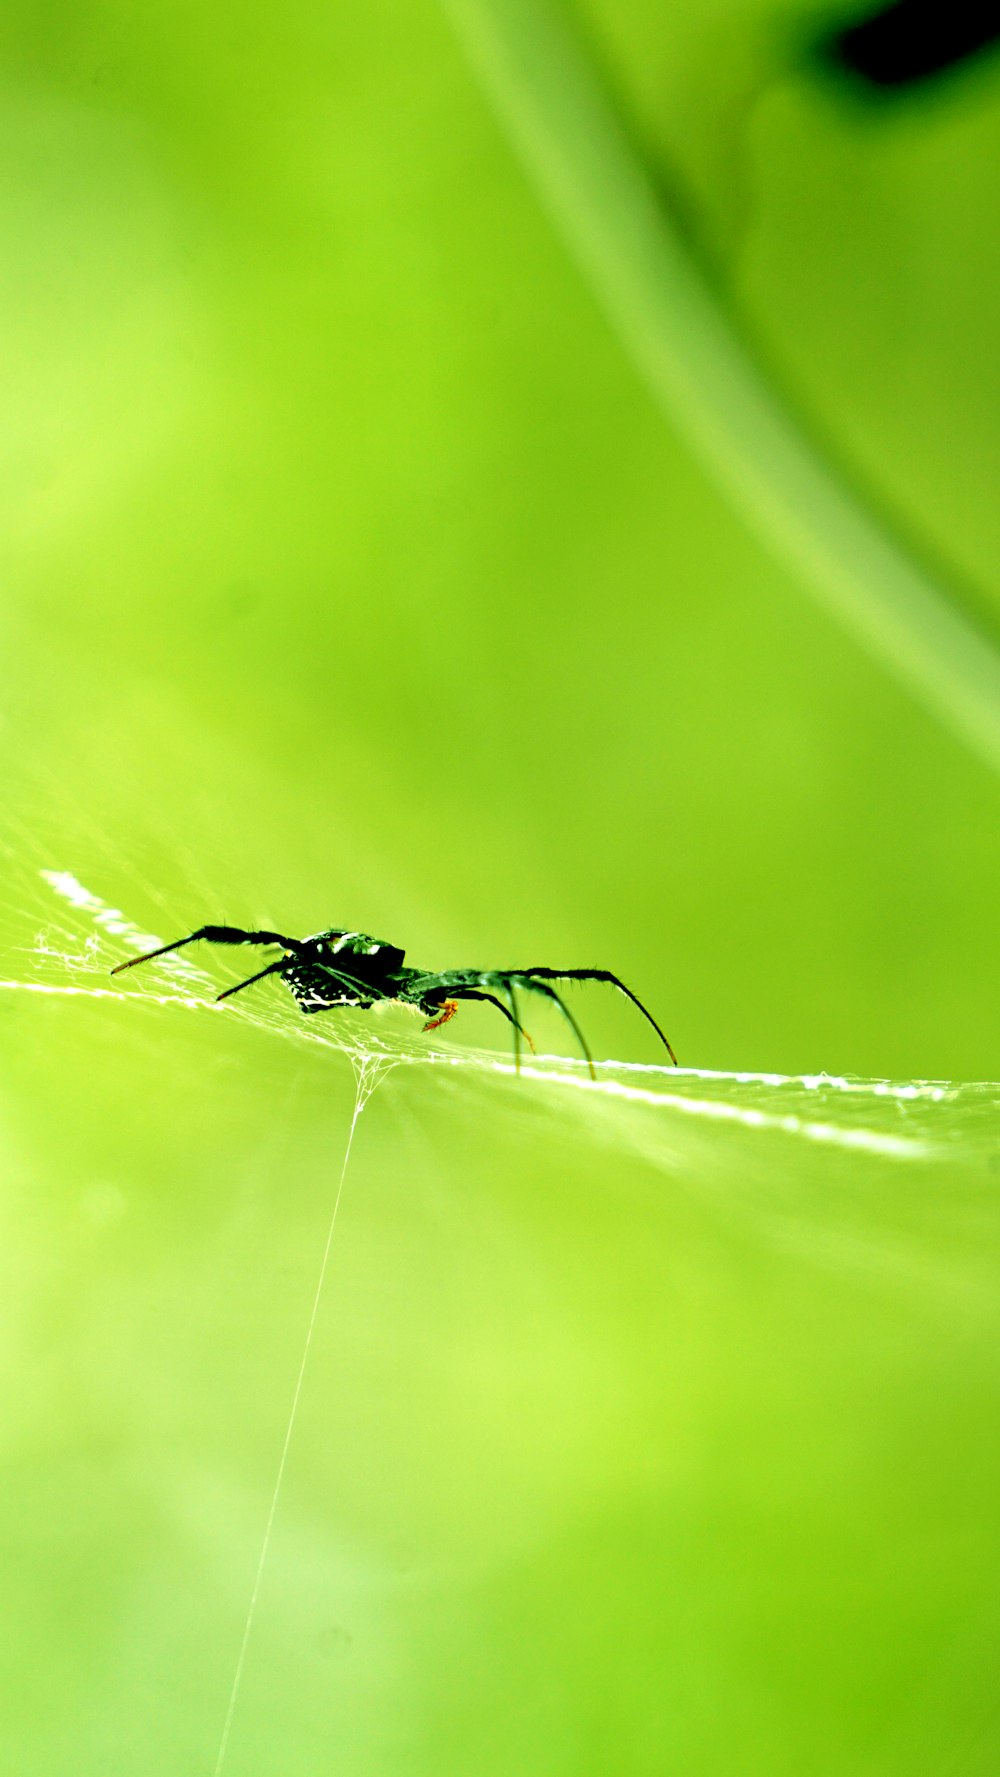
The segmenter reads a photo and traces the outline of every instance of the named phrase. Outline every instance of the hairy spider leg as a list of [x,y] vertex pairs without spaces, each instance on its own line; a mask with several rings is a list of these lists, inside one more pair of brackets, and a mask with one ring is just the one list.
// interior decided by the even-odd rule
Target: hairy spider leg
[[492,976],[493,980],[509,989],[516,985],[528,991],[535,991],[551,999],[558,1007],[573,1031],[588,1065],[591,1078],[596,1081],[596,1073],[591,1052],[576,1019],[558,993],[545,981],[523,971],[499,971]]
[[[520,1036],[524,1038],[533,1054],[537,1053],[535,1044],[530,1034],[523,1025],[520,1018],[520,1011],[512,988],[511,995],[512,1020]],[[495,999],[492,1003],[499,1004]]]
[[287,959],[282,958],[246,979],[216,995],[216,1003],[220,1002],[243,990],[266,976],[282,972],[287,967]]
[[535,1046],[530,1035],[520,1022],[504,1004],[501,1000],[491,993],[460,985],[451,987],[449,991],[455,998],[476,1000],[489,1003],[502,1013],[515,1029],[527,1042],[534,1054]]
[[515,991],[512,983],[508,983],[507,987],[514,1030],[515,1064],[515,1070],[519,1075],[521,1066],[520,1023],[518,1015],[518,1008]]
[[425,1022],[422,1028],[424,1032],[430,1031],[439,1028],[451,1020],[458,1013],[458,1002],[454,999],[445,999],[441,1005],[437,1016]]
[[[483,993],[480,989],[465,985],[464,981],[448,981],[448,991],[454,999],[470,999],[487,1000],[488,1006],[496,1006],[497,1011],[502,1011],[507,1023],[516,1025],[528,1045],[531,1054],[535,1054],[535,1044],[522,1024],[504,1005],[503,1000],[498,1000],[495,993]],[[481,978],[476,975],[476,981]]]
[[138,956],[130,958],[113,968],[110,973],[116,975],[132,967],[180,949],[188,944],[198,941],[235,945],[247,944],[256,945],[278,945],[290,951],[298,951],[302,941],[289,938],[279,933],[267,931],[251,931],[229,926],[206,925],[183,938]]
[[674,1066],[678,1065],[676,1056],[667,1037],[653,1016],[633,992],[615,975],[609,971],[597,969],[552,970],[543,966],[522,971],[526,976],[551,980],[565,980],[594,981],[612,985],[626,996],[639,1010],[659,1036],[667,1051]]
[[[529,1035],[523,1029],[517,1016],[516,1004],[512,988],[507,987],[511,1003],[509,1012],[501,1001],[491,994],[470,989],[455,989],[457,997],[476,999],[493,1004],[506,1016],[514,1028],[515,1062],[516,1070],[520,1072],[520,1039],[523,1034],[534,1049]],[[425,1023],[423,1027],[424,1032],[438,1028],[455,1016],[458,1010],[457,998],[444,1000],[439,1016]]]

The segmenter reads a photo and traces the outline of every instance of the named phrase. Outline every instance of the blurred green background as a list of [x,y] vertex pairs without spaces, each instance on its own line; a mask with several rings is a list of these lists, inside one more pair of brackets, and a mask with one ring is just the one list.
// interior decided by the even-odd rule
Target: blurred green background
[[[1000,1076],[997,777],[819,606],[654,403],[495,115],[446,13],[430,4],[128,7],[9,6],[0,29],[3,404],[0,408],[4,822],[2,1052],[5,1677],[2,1716],[12,1772],[212,1772],[353,1100],[351,1068],[333,1048],[299,1048],[277,1014],[217,1019],[156,1005],[137,977],[131,1002],[16,992],[18,985],[101,987],[128,945],[53,893],[40,870],[71,872],[93,896],[164,940],[214,918],[305,933],[335,922],[383,934],[428,967],[529,961],[610,966],[637,987],[692,1068],[978,1081]],[[996,1767],[995,1152],[937,1100],[911,1159],[819,1148],[774,1129],[648,1139],[527,1083],[421,1069],[392,1074],[365,1110],[225,1767],[247,1773],[985,1772]],[[763,0],[582,0],[565,15],[744,338],[836,469],[989,636],[1000,629],[999,60],[984,59],[903,103],[875,105],[818,69],[810,46],[839,10]],[[642,1024],[595,989],[573,1003],[598,1053],[656,1061]],[[467,1010],[454,1045],[507,1045],[488,1017]],[[543,1049],[564,1041],[542,1013],[531,1025]],[[221,985],[233,959],[198,958]]]

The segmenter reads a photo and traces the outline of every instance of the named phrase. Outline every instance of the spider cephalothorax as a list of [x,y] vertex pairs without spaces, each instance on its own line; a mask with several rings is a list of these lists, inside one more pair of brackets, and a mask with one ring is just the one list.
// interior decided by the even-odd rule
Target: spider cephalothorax
[[404,950],[363,933],[331,929],[301,940],[268,930],[249,930],[227,925],[204,925],[183,938],[117,965],[112,975],[197,941],[280,948],[284,954],[250,977],[216,996],[222,1001],[268,975],[281,975],[304,1014],[342,1007],[369,1010],[376,1002],[397,1001],[418,1007],[426,1019],[424,1030],[437,1029],[456,1014],[460,999],[484,1001],[496,1007],[513,1026],[516,1058],[522,1036],[531,1046],[531,1040],[520,1021],[517,998],[518,990],[542,996],[557,1006],[570,1025],[594,1075],[591,1053],[575,1018],[552,984],[556,981],[598,981],[614,986],[640,1010],[662,1041],[675,1065],[677,1060],[666,1036],[637,996],[613,973],[598,969],[554,969],[546,966],[491,970],[465,969],[430,972],[404,966]]

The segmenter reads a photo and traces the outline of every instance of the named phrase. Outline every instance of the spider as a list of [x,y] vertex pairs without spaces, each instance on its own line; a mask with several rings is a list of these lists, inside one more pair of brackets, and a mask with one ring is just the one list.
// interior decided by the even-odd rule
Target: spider
[[431,972],[404,966],[404,950],[363,933],[331,929],[300,940],[269,930],[248,930],[228,925],[204,925],[185,937],[116,965],[112,976],[198,941],[230,945],[280,947],[283,956],[216,997],[220,1002],[269,975],[277,974],[286,982],[302,1012],[309,1014],[337,1007],[371,1008],[377,1002],[395,1001],[416,1006],[425,1017],[424,1031],[440,1028],[458,1012],[460,1000],[486,1001],[500,1011],[514,1029],[515,1060],[519,1066],[521,1038],[534,1047],[520,1020],[517,990],[537,994],[554,1003],[568,1022],[587,1061],[591,1078],[596,1078],[591,1052],[574,1016],[551,982],[568,980],[602,982],[613,986],[635,1005],[657,1033],[676,1067],[676,1058],[666,1035],[640,1000],[614,973],[599,969],[553,969],[545,966],[489,970],[467,969]]

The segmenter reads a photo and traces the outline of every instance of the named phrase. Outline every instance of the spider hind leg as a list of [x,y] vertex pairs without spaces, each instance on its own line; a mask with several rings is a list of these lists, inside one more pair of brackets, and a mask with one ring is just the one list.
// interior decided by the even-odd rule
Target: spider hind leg
[[288,951],[296,952],[300,947],[299,941],[275,932],[264,930],[251,930],[225,925],[205,925],[180,939],[127,959],[110,970],[111,975],[117,975],[135,966],[175,952],[189,944],[201,941],[230,945],[278,946]]

